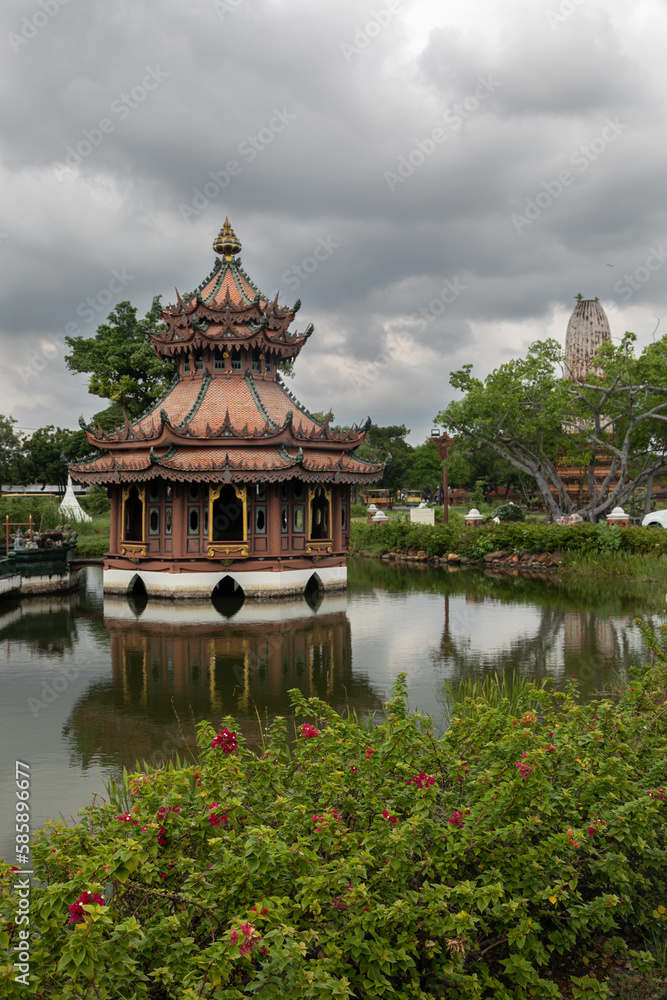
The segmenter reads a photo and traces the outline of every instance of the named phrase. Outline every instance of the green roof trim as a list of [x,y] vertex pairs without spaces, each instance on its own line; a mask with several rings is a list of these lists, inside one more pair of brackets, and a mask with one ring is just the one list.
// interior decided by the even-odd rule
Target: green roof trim
[[283,390],[293,404],[305,415],[320,427],[324,425],[324,420],[321,420],[313,415],[294,395],[282,379],[280,372],[277,372],[276,384]]
[[200,389],[193,405],[189,411],[178,426],[178,427],[182,427],[193,419],[203,402],[212,377],[208,367],[205,371]]
[[256,405],[261,415],[268,423],[271,428],[276,428],[277,424],[272,419],[269,415],[262,402],[251,374],[250,370],[247,370],[245,374],[245,380],[250,390]]

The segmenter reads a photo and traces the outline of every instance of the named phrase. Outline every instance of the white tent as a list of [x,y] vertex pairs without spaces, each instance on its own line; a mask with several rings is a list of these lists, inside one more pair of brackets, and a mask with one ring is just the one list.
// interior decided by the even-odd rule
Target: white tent
[[69,475],[66,493],[60,505],[59,510],[64,519],[71,521],[84,522],[88,522],[92,521],[92,517],[85,512],[81,507],[73,491],[71,478]]

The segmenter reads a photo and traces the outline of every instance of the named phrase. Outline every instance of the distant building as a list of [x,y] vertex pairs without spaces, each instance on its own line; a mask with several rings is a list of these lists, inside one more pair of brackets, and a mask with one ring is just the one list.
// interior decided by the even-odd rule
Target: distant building
[[205,597],[237,592],[263,598],[300,593],[314,586],[323,589],[345,587],[350,513],[350,486],[365,487],[381,478],[385,466],[367,462],[355,455],[370,423],[341,430],[310,414],[287,388],[278,371],[279,362],[296,358],[314,330],[311,324],[302,335],[288,330],[301,303],[289,308],[269,299],[255,286],[240,264],[241,244],[227,221],[212,246],[220,258],[195,292],[162,311],[164,331],[148,338],[157,356],[174,360],[178,371],[167,393],[144,415],[108,433],[101,426],[85,427],[87,439],[100,454],[70,465],[73,481],[106,486],[111,498],[111,543],[104,567],[104,590],[117,593],[144,587],[150,597]]
[[[610,326],[604,309],[598,300],[586,300],[580,299],[574,309],[567,326],[565,347],[566,361],[566,375],[573,381],[584,382],[590,374],[603,375],[602,369],[593,366],[593,360],[600,347],[606,342],[611,340]],[[589,499],[588,470],[581,467],[568,465],[563,455],[558,464],[558,472],[568,495],[575,502],[585,502]],[[611,470],[611,456],[607,450],[600,447],[595,464],[595,479],[598,488]],[[556,494],[555,486],[551,491]]]
[[592,368],[592,360],[604,342],[612,340],[608,319],[598,299],[578,301],[568,323],[565,346],[567,375],[574,380],[583,381],[592,370],[598,375],[600,370]]

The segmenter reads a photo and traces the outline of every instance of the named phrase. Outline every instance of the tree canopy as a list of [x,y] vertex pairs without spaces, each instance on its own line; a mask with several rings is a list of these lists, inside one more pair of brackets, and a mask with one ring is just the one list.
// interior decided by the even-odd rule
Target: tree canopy
[[137,309],[128,301],[120,302],[110,314],[106,323],[101,324],[91,339],[80,336],[65,338],[72,352],[65,357],[66,364],[71,371],[89,374],[88,388],[90,393],[117,403],[131,417],[137,416],[157,400],[165,391],[174,375],[175,367],[171,361],[162,361],[155,354],[146,337],[147,332],[157,332],[160,327],[160,298],[156,297],[144,319],[137,319]]
[[0,414],[0,487],[11,478],[15,468],[15,464],[20,452],[22,442],[20,435],[13,429],[17,421],[13,418]]
[[[586,381],[571,380],[560,345],[554,339],[534,342],[525,357],[503,364],[482,381],[472,376],[472,364],[451,374],[450,385],[464,393],[463,399],[454,401],[436,417],[437,421],[467,441],[490,449],[519,472],[533,480],[553,518],[576,512],[593,522],[632,495],[637,489],[651,484],[654,476],[667,471],[667,337],[635,354],[635,335],[627,333],[620,344],[605,343],[597,354]],[[562,470],[568,466],[580,469],[586,496],[576,498],[568,496]],[[609,469],[603,477],[599,471]]]

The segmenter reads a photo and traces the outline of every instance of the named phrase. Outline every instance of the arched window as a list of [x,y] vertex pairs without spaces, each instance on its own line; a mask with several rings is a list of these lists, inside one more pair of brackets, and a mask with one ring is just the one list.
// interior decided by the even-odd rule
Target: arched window
[[123,540],[128,541],[143,541],[144,504],[142,498],[139,493],[139,489],[136,485],[132,485],[126,498],[124,509]]
[[311,540],[326,539],[330,537],[329,529],[330,523],[330,502],[325,489],[319,484],[311,494],[310,513],[310,536]]
[[242,499],[237,495],[235,488],[228,484],[221,488],[220,494],[213,503],[213,513],[211,537],[211,541],[244,541],[244,507]]

